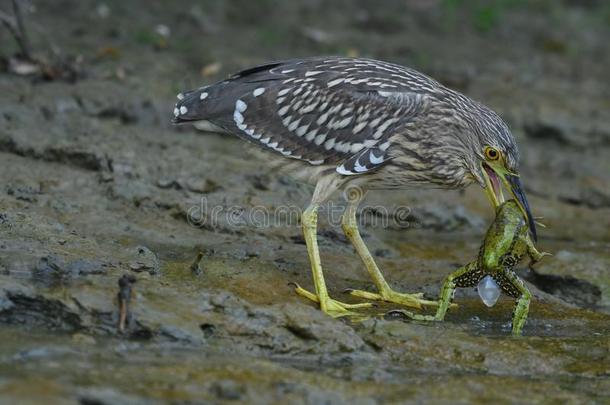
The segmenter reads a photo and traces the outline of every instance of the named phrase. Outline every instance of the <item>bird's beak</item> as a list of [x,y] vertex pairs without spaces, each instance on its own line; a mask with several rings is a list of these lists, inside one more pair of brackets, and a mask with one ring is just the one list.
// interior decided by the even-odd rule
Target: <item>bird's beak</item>
[[535,242],[537,239],[537,233],[534,219],[532,215],[528,201],[518,174],[510,172],[500,165],[492,165],[487,163],[483,163],[483,170],[485,181],[485,191],[490,201],[495,208],[504,202],[504,198],[501,185],[510,191],[520,208],[525,218],[527,219],[532,236]]

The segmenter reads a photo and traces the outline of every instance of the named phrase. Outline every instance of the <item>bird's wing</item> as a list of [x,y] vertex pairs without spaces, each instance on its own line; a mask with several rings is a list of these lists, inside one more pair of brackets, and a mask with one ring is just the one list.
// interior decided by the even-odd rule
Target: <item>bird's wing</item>
[[364,149],[345,160],[335,169],[339,174],[346,175],[355,175],[371,171],[380,167],[387,163],[391,158],[388,152],[377,147],[373,147]]
[[203,120],[288,157],[307,161],[312,164],[338,164],[337,171],[342,174],[357,174],[372,170],[389,161],[389,138],[420,114],[426,106],[425,99],[431,80],[416,72],[400,67],[388,68],[376,61],[344,58],[316,59],[272,63],[243,71],[222,82],[187,93],[179,101],[174,112],[177,122]]

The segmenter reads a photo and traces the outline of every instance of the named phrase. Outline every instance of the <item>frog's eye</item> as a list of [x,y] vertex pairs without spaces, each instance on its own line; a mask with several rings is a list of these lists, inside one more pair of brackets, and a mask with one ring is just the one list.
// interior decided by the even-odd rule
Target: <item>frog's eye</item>
[[500,156],[500,152],[496,149],[492,147],[488,146],[484,148],[484,154],[487,160],[492,161],[498,160]]

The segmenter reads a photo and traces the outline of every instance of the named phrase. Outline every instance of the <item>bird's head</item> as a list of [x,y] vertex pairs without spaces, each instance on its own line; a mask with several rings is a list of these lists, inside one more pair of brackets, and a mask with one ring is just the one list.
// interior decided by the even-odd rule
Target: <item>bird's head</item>
[[474,136],[476,140],[471,151],[470,169],[477,182],[483,187],[490,202],[495,209],[504,202],[503,187],[511,193],[528,222],[532,236],[536,241],[536,227],[520,177],[519,170],[519,153],[517,145],[507,125],[493,112],[489,112],[485,124],[476,128]]

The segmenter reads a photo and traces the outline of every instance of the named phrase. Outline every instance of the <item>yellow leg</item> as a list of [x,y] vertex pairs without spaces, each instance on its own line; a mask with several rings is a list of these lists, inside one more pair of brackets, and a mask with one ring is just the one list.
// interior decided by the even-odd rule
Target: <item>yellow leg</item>
[[317,216],[318,204],[312,204],[303,212],[302,219],[302,227],[307,248],[311,265],[315,290],[315,294],[308,291],[297,285],[295,289],[296,293],[315,302],[319,303],[321,310],[332,317],[351,316],[358,316],[358,314],[349,310],[353,309],[371,307],[371,303],[353,304],[346,304],[330,298],[326,286],[322,270],[321,263],[317,241]]
[[433,306],[438,306],[438,302],[423,299],[423,293],[412,294],[400,293],[393,290],[386,281],[361,237],[358,228],[356,216],[357,203],[360,201],[350,201],[348,204],[342,218],[342,227],[346,236],[351,242],[360,257],[377,288],[378,294],[360,290],[349,290],[350,294],[359,297],[372,300],[391,302],[411,307],[420,308],[424,305]]

